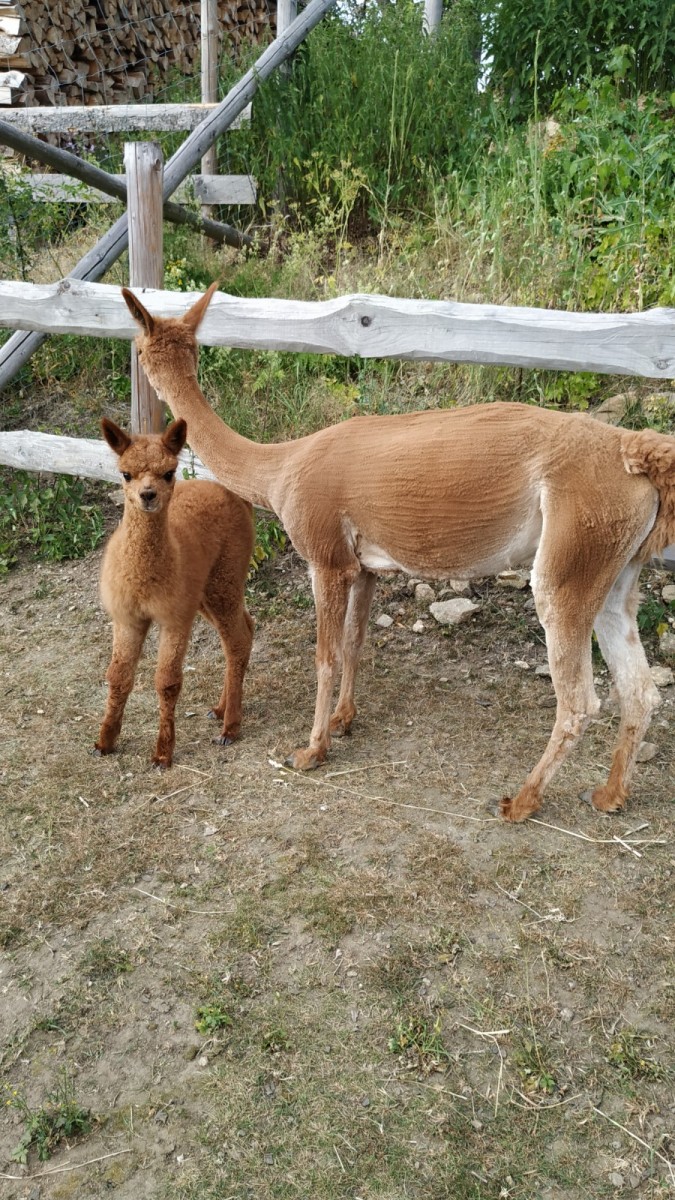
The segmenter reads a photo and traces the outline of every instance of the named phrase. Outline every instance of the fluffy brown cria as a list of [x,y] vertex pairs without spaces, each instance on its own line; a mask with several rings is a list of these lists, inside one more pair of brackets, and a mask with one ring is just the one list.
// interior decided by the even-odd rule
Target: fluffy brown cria
[[217,483],[202,481],[174,482],[179,454],[186,440],[186,421],[176,420],[163,435],[130,436],[105,417],[101,424],[105,438],[118,457],[125,498],[123,519],[106,546],[101,572],[101,598],[113,622],[113,654],[107,674],[109,689],[107,706],[94,751],[107,755],[115,749],[127,700],[148,629],[154,620],[161,626],[155,683],[160,705],[160,725],[153,761],[159,768],[171,767],[175,741],[175,709],[182,682],[182,665],[195,616],[199,612],[217,629],[226,657],[226,678],[220,699],[209,715],[223,722],[219,743],[229,744],[240,733],[242,685],[252,646],[253,622],[244,605],[244,590],[254,544],[252,506]]
[[[631,434],[583,415],[561,413],[529,405],[501,403],[390,416],[358,417],[284,444],[259,445],[237,435],[209,407],[198,385],[196,331],[215,290],[215,284],[180,318],[154,318],[131,291],[122,293],[141,330],[137,345],[146,376],[176,415],[189,420],[191,444],[215,475],[236,493],[278,513],[295,548],[309,563],[317,614],[317,696],[309,745],[295,750],[288,760],[295,768],[308,769],[324,762],[333,737],[348,732],[355,716],[354,683],[378,571],[405,571],[415,576],[466,579],[491,575],[517,565],[532,564],[532,592],[545,633],[557,707],[555,723],[546,749],[515,796],[501,801],[502,816],[516,822],[539,809],[545,788],[599,708],[593,680],[591,641],[593,630],[610,669],[621,708],[621,720],[608,781],[592,793],[592,803],[602,811],[615,811],[624,804],[639,747],[659,698],[640,640],[636,619],[638,573],[648,555],[675,538],[674,439],[648,433]],[[342,680],[336,707],[331,714],[333,689],[341,669]]]

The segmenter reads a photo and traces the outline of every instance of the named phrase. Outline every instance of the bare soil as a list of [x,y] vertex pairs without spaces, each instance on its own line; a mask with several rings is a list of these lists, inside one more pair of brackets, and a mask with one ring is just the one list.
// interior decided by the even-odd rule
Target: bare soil
[[[211,628],[195,625],[178,713],[177,756],[172,771],[158,775],[148,764],[157,727],[152,638],[129,703],[118,755],[98,760],[91,753],[103,707],[111,632],[97,599],[98,554],[76,564],[22,566],[1,583],[0,1076],[0,1195],[16,1200],[297,1197],[355,1200],[658,1197],[675,1194],[673,889],[675,860],[672,826],[675,688],[666,688],[649,735],[657,754],[640,766],[627,812],[603,818],[578,798],[606,774],[618,722],[609,702],[557,778],[537,821],[510,827],[494,816],[494,802],[517,787],[546,744],[555,711],[551,681],[534,673],[546,659],[542,634],[525,593],[487,582],[480,587],[481,610],[469,623],[447,633],[428,618],[424,634],[411,631],[420,613],[403,577],[381,581],[373,611],[395,617],[390,630],[373,626],[360,674],[353,736],[335,742],[328,764],[307,776],[281,768],[286,753],[307,741],[314,701],[314,616],[304,569],[291,551],[263,568],[252,584],[249,605],[258,622],[239,743],[223,750],[204,715],[220,691],[223,662]],[[67,1091],[94,1118],[91,1132],[63,1140],[45,1162],[31,1149],[24,1167],[11,1158],[28,1119]],[[607,672],[597,659],[598,691],[607,698]],[[666,577],[646,575],[655,592]]]

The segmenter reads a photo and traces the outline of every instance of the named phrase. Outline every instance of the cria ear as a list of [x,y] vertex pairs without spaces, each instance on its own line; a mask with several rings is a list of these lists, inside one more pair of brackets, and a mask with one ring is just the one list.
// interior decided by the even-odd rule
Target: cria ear
[[149,336],[153,333],[155,326],[155,322],[152,316],[145,308],[134,294],[128,288],[122,288],[122,294],[129,310],[134,319],[145,331]]
[[166,449],[172,454],[178,456],[185,444],[187,436],[187,426],[185,420],[179,419],[168,426],[162,437],[162,442]]
[[215,280],[204,294],[182,317],[182,323],[189,328],[192,332],[196,332],[213,295],[217,291],[219,284],[219,280]]
[[109,419],[104,417],[101,422],[101,427],[104,437],[108,444],[115,453],[120,456],[126,451],[131,444],[132,440],[128,434]]

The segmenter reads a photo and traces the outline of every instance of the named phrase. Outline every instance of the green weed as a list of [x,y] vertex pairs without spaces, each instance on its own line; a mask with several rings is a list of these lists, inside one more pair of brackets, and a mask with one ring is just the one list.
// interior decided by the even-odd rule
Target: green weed
[[98,545],[104,533],[103,515],[98,505],[87,503],[84,482],[66,475],[56,476],[52,482],[46,482],[42,477],[21,471],[5,474],[0,492],[0,573],[4,573],[16,562],[21,551],[29,547],[34,549],[36,557],[57,560],[82,557]]
[[532,1038],[523,1038],[519,1047],[513,1052],[513,1061],[522,1084],[526,1092],[542,1092],[546,1094],[551,1094],[556,1090],[557,1084],[554,1068],[551,1062],[550,1057],[537,1038],[533,1036]]
[[208,1003],[199,1006],[196,1011],[195,1027],[199,1033],[205,1036],[211,1036],[223,1030],[231,1027],[233,1023],[231,1018],[225,1009],[217,1003]]
[[114,979],[133,970],[133,964],[127,951],[112,938],[103,938],[91,946],[83,957],[80,963],[80,969],[88,979],[97,981]]
[[657,1080],[663,1077],[664,1072],[660,1063],[645,1052],[651,1049],[652,1041],[648,1035],[627,1027],[614,1035],[607,1054],[607,1061],[618,1070],[623,1078],[633,1080],[640,1078]]
[[388,1047],[391,1052],[397,1054],[407,1068],[417,1070],[424,1074],[445,1069],[449,1060],[449,1055],[443,1043],[440,1016],[434,1020],[427,1015],[414,1012],[398,1021],[395,1032],[388,1042]]
[[75,1099],[72,1080],[64,1069],[58,1084],[40,1108],[32,1109],[18,1090],[6,1088],[7,1096],[6,1105],[15,1108],[24,1123],[24,1133],[10,1156],[15,1161],[26,1165],[31,1148],[35,1150],[40,1161],[46,1161],[63,1140],[85,1134],[91,1130],[93,1121],[89,1110],[83,1108]]

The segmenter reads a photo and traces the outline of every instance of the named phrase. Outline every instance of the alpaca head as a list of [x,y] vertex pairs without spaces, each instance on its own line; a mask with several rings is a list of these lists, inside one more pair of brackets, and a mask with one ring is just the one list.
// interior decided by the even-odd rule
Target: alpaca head
[[186,441],[187,429],[185,420],[177,420],[168,427],[163,435],[129,435],[107,418],[103,418],[101,425],[105,440],[118,457],[118,464],[122,477],[126,505],[131,505],[137,510],[148,513],[159,513],[168,503],[173,493],[178,456]]
[[187,372],[197,376],[198,347],[195,335],[198,327],[218,285],[216,280],[209,288],[181,318],[162,318],[152,316],[134,294],[126,288],[122,288],[122,293],[128,308],[141,330],[135,344],[142,365],[147,378],[160,395],[166,388],[167,379],[178,382]]

